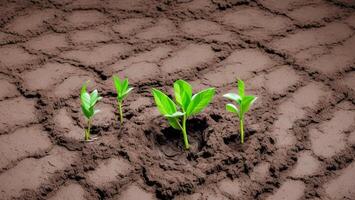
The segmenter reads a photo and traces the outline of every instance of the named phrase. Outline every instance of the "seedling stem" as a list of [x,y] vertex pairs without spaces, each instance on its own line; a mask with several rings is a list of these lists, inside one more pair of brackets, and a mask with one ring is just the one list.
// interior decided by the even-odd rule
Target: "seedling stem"
[[85,131],[85,141],[89,141],[90,139],[91,126],[92,120],[90,119],[88,120],[87,121],[87,129]]
[[185,149],[189,149],[189,145],[187,133],[186,128],[186,115],[183,116],[183,122],[182,120],[183,124],[182,129],[183,134],[183,138],[185,147]]
[[120,123],[122,126],[123,122],[123,118],[122,105],[122,101],[118,101],[118,106],[120,117]]
[[243,145],[244,141],[244,125],[243,121],[244,121],[242,116],[240,116],[240,123],[241,137],[241,142]]

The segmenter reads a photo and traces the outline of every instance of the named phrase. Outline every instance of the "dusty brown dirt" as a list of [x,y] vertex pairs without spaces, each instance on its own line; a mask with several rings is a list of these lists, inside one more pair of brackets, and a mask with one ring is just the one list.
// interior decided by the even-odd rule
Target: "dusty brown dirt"
[[[270,200],[287,199],[355,199],[355,99],[355,52],[355,2],[350,0],[225,1],[221,0],[142,1],[136,0],[43,0],[23,1],[1,0],[0,5],[0,199],[123,199],[127,200],[150,199],[266,199]],[[212,103],[203,113],[188,121],[188,127],[191,151],[183,151],[181,134],[169,127],[165,119],[155,109],[150,90],[154,86],[172,94],[171,85],[177,79],[185,79],[192,83],[195,92],[211,86],[216,87],[217,94]],[[225,92],[236,91],[236,77],[246,80],[247,92],[259,96],[258,100],[246,117],[246,141],[244,145],[239,144],[238,119],[225,111],[224,106],[228,101],[221,97]],[[89,89],[97,88],[104,98],[97,106],[103,111],[95,117],[93,131],[99,139],[88,144],[82,141],[84,122],[79,105],[78,93],[82,83],[91,79]],[[116,121],[115,96],[111,78],[113,74],[129,77],[135,89],[124,104],[125,124],[121,128]]]

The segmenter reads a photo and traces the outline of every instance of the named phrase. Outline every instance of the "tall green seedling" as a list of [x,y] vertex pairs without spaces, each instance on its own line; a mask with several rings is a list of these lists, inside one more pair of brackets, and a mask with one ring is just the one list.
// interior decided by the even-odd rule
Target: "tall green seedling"
[[187,131],[186,127],[186,123],[188,118],[201,112],[211,101],[215,93],[215,88],[209,88],[201,91],[194,95],[192,95],[192,89],[191,85],[187,82],[183,80],[177,80],[174,84],[174,88],[175,102],[160,90],[153,88],[152,93],[154,97],[155,102],[160,113],[166,117],[169,123],[174,129],[181,130],[182,132],[185,149],[189,149],[189,144]]
[[113,78],[114,85],[117,93],[117,98],[118,110],[120,118],[120,123],[122,126],[123,122],[123,116],[122,107],[124,98],[132,91],[133,87],[129,87],[129,83],[127,78],[123,80],[122,80],[118,77],[114,75]]
[[240,124],[241,142],[243,145],[244,141],[244,116],[247,111],[248,113],[248,111],[257,98],[257,97],[250,95],[245,95],[245,85],[243,81],[242,80],[238,80],[238,94],[232,93],[228,93],[222,96],[235,101],[238,106],[239,104],[239,109],[233,104],[228,103],[226,106],[226,110],[237,115],[239,118]]
[[90,95],[87,91],[87,84],[89,82],[84,83],[81,89],[80,97],[81,101],[81,105],[82,111],[86,119],[87,123],[87,128],[85,129],[85,133],[84,137],[85,141],[87,141],[91,140],[90,130],[91,128],[93,117],[101,110],[95,110],[95,106],[98,101],[102,99],[102,97],[100,97],[97,90],[95,89]]

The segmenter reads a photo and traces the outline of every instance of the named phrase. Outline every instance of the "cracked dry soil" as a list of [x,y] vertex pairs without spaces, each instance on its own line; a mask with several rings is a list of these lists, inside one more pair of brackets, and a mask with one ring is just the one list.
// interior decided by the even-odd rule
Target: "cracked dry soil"
[[[355,180],[355,81],[355,2],[351,0],[259,0],[211,0],[157,0],[153,1],[135,0],[1,0],[0,5],[0,199],[72,199],[120,199],[131,200],[174,199],[178,200],[191,199],[262,199],[275,200],[322,199],[355,199]],[[153,86],[172,94],[171,83],[180,78],[191,82],[195,92],[207,87],[216,87],[218,92],[212,103],[203,113],[188,121],[189,138],[192,146],[190,151],[183,151],[181,134],[171,129],[155,108],[150,91]],[[238,120],[224,109],[227,100],[221,97],[225,92],[236,91],[236,77],[246,80],[247,92],[259,96],[258,100],[246,117],[246,141],[244,145],[239,144]],[[95,117],[93,131],[99,139],[90,143],[82,143],[84,122],[79,105],[78,93],[82,83],[91,79],[89,89],[97,88],[104,98],[97,106],[103,111]],[[113,74],[129,77],[135,89],[124,103],[125,123],[122,127],[118,126],[114,91],[111,78]]]

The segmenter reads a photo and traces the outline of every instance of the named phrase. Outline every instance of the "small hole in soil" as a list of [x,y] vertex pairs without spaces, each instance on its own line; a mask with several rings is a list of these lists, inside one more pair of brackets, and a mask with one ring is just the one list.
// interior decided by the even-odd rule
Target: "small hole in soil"
[[[159,130],[155,135],[155,139],[158,144],[160,149],[165,153],[168,153],[170,156],[175,154],[177,152],[182,153],[184,148],[183,138],[181,130],[177,130],[171,127],[167,127]],[[200,151],[206,145],[206,141],[204,141],[204,131],[207,129],[208,125],[206,118],[193,118],[187,121],[187,129],[190,146],[189,152],[195,153]],[[187,155],[191,160],[195,157],[192,155]]]
[[[171,127],[168,127],[163,129],[160,131],[164,134],[162,135],[157,135],[161,137],[160,138],[158,137],[158,141],[160,144],[164,144],[168,142],[166,141],[174,141],[181,140],[182,135],[180,130],[177,130]],[[159,141],[161,138],[162,140],[163,141]],[[163,136],[165,137],[162,137]]]
[[201,156],[201,157],[206,158],[208,158],[214,155],[209,151],[204,151]]
[[99,195],[99,199],[105,199],[106,195],[107,196],[105,192],[99,189],[96,190]]
[[222,118],[222,116],[218,114],[211,114],[210,116],[215,122],[219,122]]
[[237,142],[237,139],[239,143],[239,136],[240,138],[239,134],[233,134],[227,137],[224,137],[223,140],[226,145],[230,145],[229,144]]
[[268,150],[266,146],[264,145],[262,145],[260,149],[260,153],[263,154],[267,153]]
[[128,121],[129,120],[134,116],[134,114],[130,112],[126,114],[125,117]]
[[199,132],[203,132],[208,126],[207,120],[205,118],[201,119],[197,118],[193,118],[193,119],[187,121],[188,125],[187,124],[188,131],[193,132],[191,133]]
[[98,134],[102,131],[102,127],[101,127],[94,125],[93,125],[90,130],[90,133],[93,135],[100,135]]

